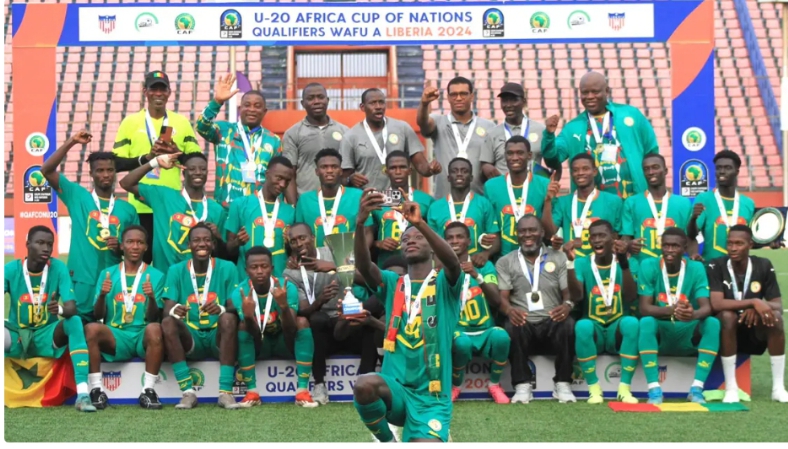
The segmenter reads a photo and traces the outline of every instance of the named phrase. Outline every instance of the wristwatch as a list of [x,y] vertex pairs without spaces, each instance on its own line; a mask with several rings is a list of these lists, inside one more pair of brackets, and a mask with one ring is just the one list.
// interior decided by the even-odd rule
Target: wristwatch
[[569,300],[565,301],[564,304],[566,304],[570,306],[570,309],[574,309],[575,305],[575,303],[573,301]]

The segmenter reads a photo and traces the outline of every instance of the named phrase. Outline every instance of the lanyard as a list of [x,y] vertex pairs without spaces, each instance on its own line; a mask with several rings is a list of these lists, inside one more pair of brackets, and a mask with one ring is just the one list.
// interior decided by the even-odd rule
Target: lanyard
[[324,233],[325,236],[332,234],[338,209],[344,188],[341,185],[337,192],[332,208],[330,217],[327,216],[323,196],[322,189],[318,191],[318,202]]
[[135,278],[132,287],[131,294],[127,293],[128,288],[126,278],[125,263],[121,261],[120,268],[120,274],[122,291],[126,313],[132,313],[134,301],[138,290],[142,275],[146,266],[145,262],[141,263],[135,275]]
[[100,216],[100,224],[103,229],[109,229],[109,223],[111,214],[114,208],[115,202],[115,198],[114,193],[110,195],[109,203],[106,215],[102,210],[99,198],[95,190],[93,190],[92,194],[93,201],[99,212]]
[[[263,319],[263,323],[260,324],[261,330],[261,334],[263,334],[263,340],[264,338],[264,333],[268,322],[273,301],[272,293],[274,288],[274,279],[270,277],[270,284],[269,291],[267,295],[266,303],[265,308]],[[251,279],[249,285],[252,292],[254,303],[255,301],[255,314],[258,325],[260,322],[259,300],[257,292],[255,291]]]
[[436,273],[434,269],[430,271],[427,277],[423,282],[419,290],[417,297],[414,301],[411,301],[411,283],[409,275],[405,275],[404,280],[405,308],[408,315],[408,325],[412,325],[416,317],[420,315],[421,311],[421,301],[423,296],[426,291],[426,288]]
[[200,306],[204,306],[206,302],[208,295],[212,276],[213,264],[213,260],[209,258],[209,262],[207,270],[203,287],[203,291],[202,296],[199,292],[196,274],[194,270],[193,261],[189,261],[189,267],[191,280],[195,296],[198,298]]
[[[315,299],[315,293],[314,286],[316,286],[316,282],[317,272],[314,273],[311,286],[310,283],[307,272],[303,265],[301,265],[300,268],[304,284],[304,288],[309,301],[310,305],[314,303]],[[316,259],[320,261],[320,253],[318,250],[316,253]]]
[[[257,192],[257,196],[261,212],[261,216],[264,226],[264,232],[265,236],[264,239],[267,243],[264,242],[267,247],[271,247],[274,245],[273,241],[275,233],[275,227],[278,215],[280,203],[278,198],[274,201],[274,206],[270,219],[268,216],[265,202],[263,197],[262,190]],[[321,208],[321,214],[325,210]],[[271,242],[271,246],[267,244]],[[320,203],[322,206],[322,199]],[[325,224],[325,217],[324,222]]]
[[250,140],[242,123],[239,120],[236,125],[237,125],[237,130],[241,138],[243,144],[247,162],[252,162],[253,164],[255,160],[255,156],[256,150],[260,148],[262,139],[262,131],[258,136],[254,138],[254,141],[252,145],[250,145]]
[[541,270],[546,259],[546,255],[542,261],[544,248],[540,248],[539,256],[538,256],[533,265],[533,278],[527,268],[526,262],[521,250],[518,249],[518,259],[520,264],[521,270],[531,286],[531,291],[535,292],[539,290],[540,276]]
[[[395,215],[397,224],[399,228],[400,233],[406,229],[408,222],[404,215],[398,211],[394,210]],[[408,196],[408,201],[413,202],[413,191],[411,187],[409,187]],[[451,208],[453,213],[453,203]],[[464,222],[464,217],[463,220]]]
[[577,189],[573,195],[572,206],[571,212],[572,214],[572,224],[574,232],[574,238],[581,238],[584,227],[584,222],[587,218],[593,201],[598,194],[596,188],[595,188],[587,197],[582,210],[582,215],[578,217],[578,202],[579,202]]
[[606,288],[599,272],[598,266],[595,261],[595,257],[591,257],[591,266],[594,277],[598,287],[601,293],[606,307],[608,308],[612,307],[613,302],[613,298],[615,294],[615,289],[617,269],[617,259],[615,255],[613,255],[610,271],[608,287]]
[[40,306],[42,298],[45,292],[48,276],[49,263],[45,265],[42,273],[41,280],[39,286],[39,290],[38,294],[34,294],[29,272],[27,265],[27,257],[22,261],[23,267],[23,274],[25,282],[26,287],[32,301],[35,306]]
[[611,119],[611,115],[610,111],[607,111],[603,119],[602,130],[601,135],[596,122],[596,120],[592,114],[587,112],[588,121],[593,134],[596,145],[599,145],[603,143],[603,137],[607,135],[612,135],[614,141],[615,139],[615,134],[611,131],[611,127],[610,123]]
[[518,205],[515,197],[510,173],[506,173],[506,181],[508,194],[513,214],[516,220],[518,220],[525,215],[525,211],[527,206],[527,200],[528,194],[532,173],[529,173],[523,184],[521,196],[521,203]]
[[456,218],[456,213],[454,201],[451,192],[447,197],[450,219],[452,222],[457,221],[464,223],[469,206],[471,201],[473,197],[473,193],[469,192],[463,201],[463,204],[459,219]]
[[730,229],[730,227],[736,225],[738,221],[740,201],[738,189],[735,193],[733,202],[733,206],[732,215],[729,220],[726,208],[720,193],[719,194],[719,189],[715,189],[714,194],[717,204],[719,209],[720,215],[725,222],[726,228]]
[[[530,122],[527,117],[523,117],[523,121],[520,126],[521,131],[520,135],[527,138],[530,126]],[[513,133],[507,122],[504,122],[504,129],[505,135],[507,140],[513,136]]]
[[735,300],[739,301],[743,300],[747,292],[750,283],[752,272],[752,265],[751,260],[748,256],[748,262],[745,274],[744,282],[743,287],[741,291],[739,289],[734,271],[730,259],[728,260],[727,265],[728,271],[731,278],[731,287]]
[[670,289],[669,277],[667,271],[664,260],[663,258],[660,262],[662,273],[664,285],[666,290],[666,294],[668,298],[668,305],[672,306],[676,305],[681,295],[681,290],[683,285],[685,274],[686,265],[683,259],[681,262],[681,266],[677,285],[675,294],[671,294]]
[[477,118],[475,114],[473,120],[471,121],[464,139],[460,137],[459,129],[455,121],[451,115],[448,116],[450,122],[454,137],[456,143],[458,148],[458,157],[468,159],[468,155],[467,150],[469,146],[474,131]]
[[[152,148],[159,136],[159,134],[155,129],[153,125],[153,121],[150,115],[148,110],[146,109],[145,117],[146,125],[146,129],[150,143]],[[162,127],[168,127],[168,116],[166,110],[162,122]]]
[[208,205],[207,196],[203,194],[202,201],[202,205],[203,209],[200,217],[198,218],[196,213],[192,205],[192,201],[185,188],[183,188],[181,193],[188,206],[190,213],[194,218],[198,222],[202,222],[206,221],[208,213]]
[[646,197],[653,217],[656,221],[657,231],[657,236],[661,237],[665,229],[666,221],[668,213],[668,207],[670,192],[666,192],[662,199],[662,207],[660,212],[658,213],[656,209],[655,201],[650,192],[646,191]]
[[386,162],[386,144],[388,136],[387,126],[387,122],[384,117],[384,125],[382,131],[383,148],[381,148],[376,139],[366,119],[362,122],[369,140],[371,143],[380,160],[381,164],[385,166]]

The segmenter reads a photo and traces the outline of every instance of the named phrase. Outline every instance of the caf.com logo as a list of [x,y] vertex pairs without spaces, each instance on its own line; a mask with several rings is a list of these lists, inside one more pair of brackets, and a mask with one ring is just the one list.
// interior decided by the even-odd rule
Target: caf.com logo
[[705,146],[707,141],[707,137],[705,133],[701,128],[697,127],[691,127],[686,129],[682,135],[682,143],[685,148],[690,151],[698,151],[702,150]]
[[49,141],[46,135],[38,132],[34,132],[28,136],[25,142],[25,146],[28,153],[32,156],[36,157],[40,157],[45,155],[49,148]]

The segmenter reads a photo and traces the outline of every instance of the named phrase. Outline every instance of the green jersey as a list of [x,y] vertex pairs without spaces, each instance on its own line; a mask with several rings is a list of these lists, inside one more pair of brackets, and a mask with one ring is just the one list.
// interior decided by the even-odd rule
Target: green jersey
[[[356,232],[356,219],[363,192],[359,189],[348,187],[340,187],[341,195],[333,222],[332,234]],[[307,192],[300,196],[297,203],[295,214],[296,222],[309,224],[313,226],[316,247],[325,246],[324,239],[325,234],[318,197],[320,190]],[[332,217],[335,198],[322,198],[326,217]],[[371,215],[364,223],[364,227],[374,225]]]
[[[371,215],[374,223],[377,229],[377,240],[381,241],[387,238],[392,238],[399,241],[401,234],[404,230],[399,224],[399,220],[404,220],[403,216],[389,207],[384,207],[379,210],[372,211]],[[422,217],[426,217],[431,204],[434,200],[431,196],[419,190],[412,190],[413,200],[419,204]],[[393,256],[401,254],[401,249],[394,251],[387,251],[379,250],[377,262],[378,266],[382,266],[387,259]],[[404,222],[407,227],[407,221]]]
[[[467,274],[463,274],[461,278],[462,288],[460,299],[462,305],[462,296],[464,295],[469,298],[465,302],[464,307],[461,306],[458,329],[464,332],[479,332],[494,327],[494,320],[490,312],[488,303],[478,282]],[[482,267],[477,269],[478,273],[484,277],[485,283],[498,285],[497,273],[493,264],[489,261]],[[467,293],[465,291],[465,287],[466,277],[469,282]]]
[[[415,390],[416,394],[429,395],[429,382],[421,315],[417,316],[412,323],[408,325],[408,315],[404,311],[399,321],[394,352],[386,353],[381,370],[382,374],[394,377],[401,385]],[[435,293],[437,305],[436,316],[438,354],[440,362],[440,375],[442,394],[449,395],[451,390],[452,368],[451,364],[453,337],[459,319],[460,299],[463,284],[460,278],[453,287],[446,278],[445,271],[441,270],[437,275]],[[382,269],[382,283],[377,292],[378,298],[385,298],[386,324],[390,323],[393,304],[399,277],[396,273]],[[423,281],[411,280],[411,298],[406,298],[406,302],[416,300]],[[426,290],[425,295],[430,296],[430,292]]]
[[[655,300],[655,306],[666,307],[669,303],[663,278],[662,267],[664,262],[662,258],[645,260],[641,262],[638,277],[638,293],[642,296],[652,296]],[[679,296],[679,300],[689,301],[694,310],[699,308],[698,298],[709,298],[710,292],[706,270],[702,263],[684,258],[683,260],[686,265],[684,279]],[[677,294],[676,290],[680,273],[668,274],[671,294]]]
[[[218,328],[219,315],[212,315],[200,312],[201,298],[204,294],[204,285],[206,281],[206,273],[194,274],[198,292],[194,291],[191,274],[191,266],[194,260],[187,260],[174,265],[168,270],[163,294],[164,298],[189,307],[188,313],[183,321],[191,330],[208,330]],[[205,303],[215,302],[224,307],[238,285],[238,275],[236,267],[230,262],[221,259],[211,258],[212,269],[211,277],[207,295],[205,295]]]
[[[470,231],[470,239],[469,254],[471,255],[481,250],[479,239],[482,234],[496,234],[500,232],[499,224],[491,203],[485,197],[469,191],[469,202],[464,222]],[[427,219],[428,224],[439,236],[443,237],[445,228],[453,221],[460,221],[464,205],[462,201],[454,203],[454,209],[450,212],[448,196],[434,201],[429,208]]]
[[[271,305],[267,323],[263,326],[263,321],[265,318],[265,311],[268,295],[258,295],[258,306],[257,310],[259,315],[258,322],[265,335],[279,334],[282,330],[282,325],[280,316],[281,310],[272,295],[271,298]],[[231,298],[241,321],[245,320],[242,305],[243,299],[250,293],[251,281],[247,281],[239,284],[237,288],[233,291]],[[297,286],[292,282],[287,282],[287,302],[290,309],[297,314],[299,307],[299,300]],[[273,290],[273,283],[271,287]]]
[[601,219],[610,222],[616,232],[621,232],[621,215],[624,201],[616,195],[600,191],[592,201],[585,217],[581,216],[586,204],[586,200],[577,199],[577,217],[582,223],[582,235],[576,235],[573,223],[573,206],[574,194],[562,196],[553,200],[552,217],[555,226],[563,231],[562,236],[566,243],[580,237],[583,245],[579,248],[575,248],[575,254],[577,258],[585,257],[593,253],[590,245],[588,228],[593,222]]
[[[501,256],[518,249],[519,245],[517,239],[515,211],[509,197],[508,184],[509,174],[491,179],[485,183],[485,196],[491,201],[501,229]],[[549,184],[549,180],[541,176],[533,176],[529,174],[529,183],[524,214],[533,214],[541,218]],[[524,185],[517,186],[513,185],[512,189],[517,208],[521,207]]]
[[[662,256],[661,245],[661,237],[658,233],[658,223],[648,201],[648,192],[632,196],[624,201],[620,234],[624,236],[631,236],[636,239],[644,239],[643,246],[639,254],[633,257],[642,262],[648,258],[658,258]],[[666,195],[668,202],[668,208],[664,228],[675,227],[686,230],[692,211],[692,205],[688,199],[682,196],[670,194]],[[662,217],[662,209],[665,197],[664,199],[653,201],[658,215]]]
[[[265,180],[265,175],[269,162],[274,156],[281,155],[281,140],[277,135],[261,126],[251,129],[243,124],[239,130],[239,122],[214,121],[222,107],[212,99],[197,120],[196,130],[204,139],[215,144],[216,170],[214,198],[226,208],[237,198],[253,194],[262,188]],[[250,150],[254,152],[254,180],[244,179],[243,166],[250,162],[246,150],[247,143]]]
[[[250,195],[245,197],[238,198],[231,204],[228,218],[225,227],[226,231],[237,235],[243,226],[249,236],[249,241],[239,248],[239,255],[237,265],[239,280],[247,277],[245,269],[245,253],[254,246],[265,246],[265,222],[262,217],[262,212],[258,195]],[[280,199],[279,206],[274,227],[274,245],[268,249],[272,252],[273,276],[280,276],[286,268],[287,256],[285,249],[288,228],[295,222],[296,209]],[[277,203],[267,202],[265,204],[267,219],[273,220],[273,213]]]
[[[101,234],[102,226],[100,213],[108,213],[110,199],[97,197],[102,211],[97,208],[92,193],[78,184],[70,181],[64,175],[60,173],[58,194],[69,211],[72,227],[70,243],[70,256],[68,260],[68,267],[75,282],[93,285],[97,282],[99,273],[105,268],[121,261],[120,257],[107,247],[106,240]],[[140,224],[136,209],[126,201],[115,198],[113,208],[108,218],[110,236],[120,239],[123,231],[127,226]]]
[[[134,330],[143,330],[148,323],[146,316],[148,298],[144,292],[144,284],[149,276],[156,303],[159,309],[163,309],[163,296],[165,284],[165,278],[163,273],[150,265],[144,264],[143,269],[136,292],[133,292],[136,272],[125,272],[126,291],[124,293],[121,282],[121,263],[107,268],[100,275],[100,280],[97,284],[94,299],[94,305],[98,300],[102,287],[103,281],[108,271],[112,284],[112,288],[105,298],[106,312],[103,320],[104,324],[117,329]],[[131,310],[127,311],[124,299],[124,294],[129,295],[134,294]],[[126,317],[130,313],[132,317],[131,322],[126,323]]]
[[169,187],[146,184],[138,184],[139,199],[154,211],[153,216],[154,233],[152,253],[153,257],[152,264],[164,273],[170,266],[191,258],[191,251],[188,244],[188,236],[190,229],[200,221],[210,222],[216,225],[222,236],[226,215],[225,209],[215,201],[207,198],[207,216],[202,201],[186,200],[184,196],[184,191],[178,191]]
[[[586,110],[565,125],[558,136],[545,130],[542,137],[542,156],[548,160],[552,159],[562,162],[584,152],[593,156],[599,169],[594,183],[604,190],[626,199],[634,194],[644,193],[648,188],[642,167],[642,161],[647,154],[658,154],[659,150],[655,132],[650,122],[637,108],[630,105],[608,102],[606,107],[609,123],[607,129],[602,129],[605,119],[604,115],[589,120],[589,114]],[[575,185],[571,182],[571,190],[575,191]],[[606,147],[613,149],[612,153],[605,150]],[[592,126],[596,127],[597,135]]]
[[[724,205],[726,216],[724,220],[715,195],[716,190],[704,192],[696,197],[695,202],[705,205],[705,209],[696,220],[697,227],[704,239],[703,258],[707,261],[727,255],[728,222],[732,221],[734,205],[734,198],[720,197]],[[755,205],[751,198],[739,193],[739,205],[738,216],[735,224],[749,225],[754,215]]]
[[25,280],[23,264],[26,259],[16,259],[4,265],[4,293],[10,295],[10,305],[8,313],[8,323],[19,328],[37,329],[58,321],[57,315],[51,315],[46,307],[53,294],[57,293],[59,302],[75,301],[74,293],[68,269],[64,263],[57,259],[50,259],[47,270],[47,277],[43,293],[40,289],[43,273],[29,273],[31,287],[33,295],[43,294],[40,298],[40,307],[36,307],[34,300],[31,296]]
[[606,326],[624,316],[631,315],[630,307],[624,304],[622,296],[623,288],[623,271],[620,266],[617,266],[615,279],[613,283],[613,296],[610,308],[606,307],[604,295],[609,291],[610,285],[611,265],[603,266],[597,266],[599,275],[605,289],[604,293],[600,288],[592,270],[591,257],[584,257],[575,261],[575,274],[578,281],[583,287],[585,305],[583,309],[583,317],[587,318]]

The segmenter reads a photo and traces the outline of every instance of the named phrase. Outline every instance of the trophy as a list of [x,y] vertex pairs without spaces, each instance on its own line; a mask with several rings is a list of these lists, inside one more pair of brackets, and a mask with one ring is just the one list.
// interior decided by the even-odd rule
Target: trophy
[[345,318],[359,317],[364,315],[364,311],[361,302],[353,295],[352,290],[354,283],[355,266],[354,247],[354,233],[340,233],[325,236],[325,241],[332,253],[333,259],[337,268],[336,273],[339,279],[340,284],[344,289],[345,294],[342,300],[342,313]]
[[785,212],[784,208],[766,207],[756,211],[751,223],[751,228],[753,232],[753,240],[756,248],[770,245],[772,242],[785,240]]

